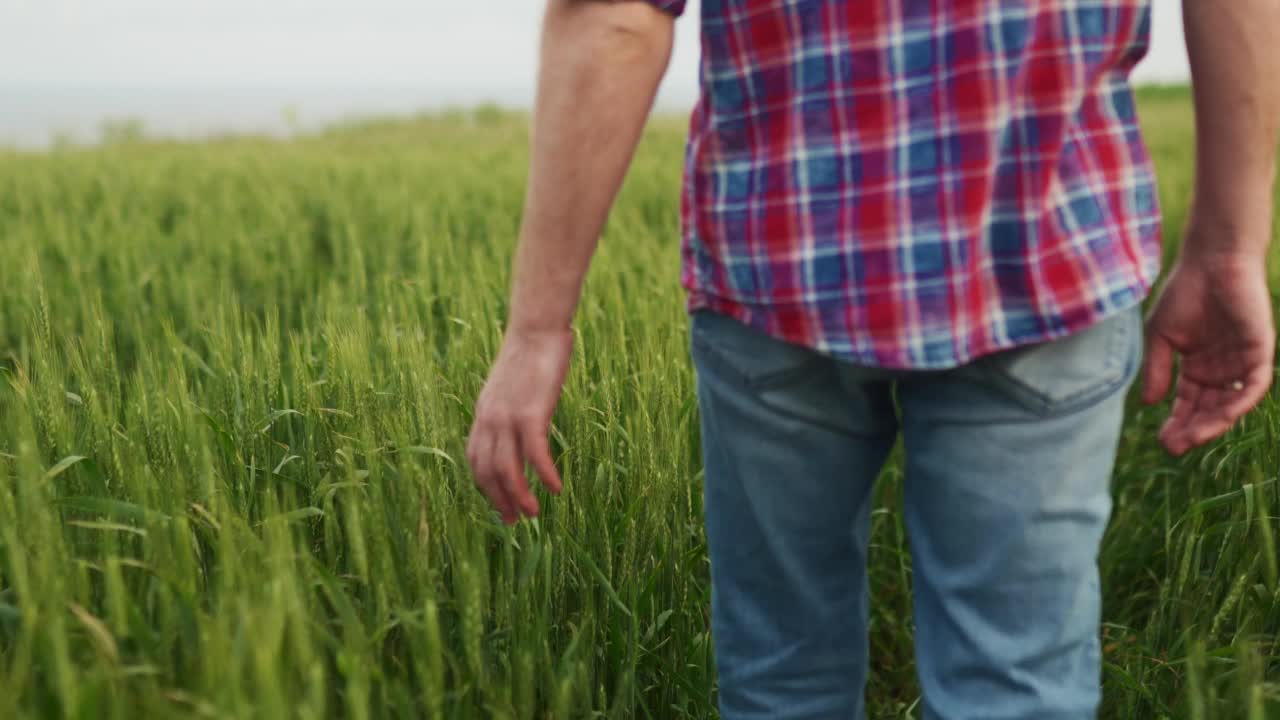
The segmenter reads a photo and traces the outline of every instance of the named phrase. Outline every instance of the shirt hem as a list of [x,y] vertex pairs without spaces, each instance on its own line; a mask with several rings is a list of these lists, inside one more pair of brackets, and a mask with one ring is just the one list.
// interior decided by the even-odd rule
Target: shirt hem
[[[811,322],[831,310],[843,311],[847,304],[844,300],[798,303],[752,304],[721,297],[700,290],[687,288],[687,313],[707,311],[728,316],[778,340],[800,346],[831,358],[869,368],[904,371],[941,371],[959,368],[994,354],[1069,337],[1142,304],[1151,293],[1159,269],[1142,275],[1127,288],[1129,298],[1122,302],[1110,303],[1101,310],[1091,309],[1088,313],[1062,312],[1052,316],[1041,316],[1047,330],[1014,338],[996,339],[976,347],[967,347],[962,351],[936,361],[912,361],[907,353],[861,352],[851,349],[825,347],[779,329],[788,326],[787,319],[806,318]],[[1071,323],[1047,321],[1051,317],[1061,317],[1075,314],[1084,318]],[[881,343],[868,336],[863,344],[875,347]],[[963,340],[957,343],[953,337],[952,346],[967,345]]]

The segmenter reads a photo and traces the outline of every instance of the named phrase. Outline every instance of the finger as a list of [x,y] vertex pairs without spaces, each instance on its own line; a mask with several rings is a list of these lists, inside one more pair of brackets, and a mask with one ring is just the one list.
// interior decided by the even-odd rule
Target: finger
[[1236,401],[1231,407],[1234,414],[1234,419],[1239,419],[1257,407],[1267,395],[1271,387],[1275,373],[1273,356],[1268,355],[1263,361],[1255,364],[1243,379],[1245,385],[1243,389],[1237,393]]
[[558,495],[562,492],[563,483],[551,456],[546,431],[540,423],[529,423],[522,427],[520,438],[522,454],[530,461],[544,486],[553,494]]
[[1174,355],[1174,350],[1171,344],[1157,333],[1148,333],[1147,347],[1143,363],[1143,373],[1144,383],[1142,399],[1146,404],[1156,404],[1167,394],[1172,379]]
[[1187,450],[1200,446],[1220,436],[1229,430],[1235,419],[1226,413],[1226,405],[1229,401],[1227,393],[1232,391],[1214,387],[1207,387],[1201,392],[1195,411],[1187,418],[1183,431],[1184,442]]
[[1197,414],[1190,419],[1186,432],[1189,444],[1193,447],[1203,445],[1220,437],[1230,430],[1238,421],[1258,405],[1266,395],[1271,382],[1271,371],[1269,365],[1254,367],[1242,382],[1239,390],[1231,388],[1207,390],[1202,396]]
[[1170,413],[1160,432],[1160,439],[1170,453],[1177,456],[1186,452],[1190,448],[1186,435],[1190,420],[1195,414],[1202,389],[1199,384],[1183,375],[1177,382],[1176,393]]
[[494,470],[494,435],[483,428],[478,428],[473,434],[468,449],[468,457],[476,484],[500,515],[504,523],[510,524],[518,518],[514,505],[500,484],[496,482],[496,474]]
[[539,513],[539,506],[537,500],[530,491],[528,481],[523,472],[523,461],[519,451],[519,440],[514,426],[508,426],[498,433],[495,448],[495,468],[497,472],[497,479],[511,501],[525,516],[536,517]]

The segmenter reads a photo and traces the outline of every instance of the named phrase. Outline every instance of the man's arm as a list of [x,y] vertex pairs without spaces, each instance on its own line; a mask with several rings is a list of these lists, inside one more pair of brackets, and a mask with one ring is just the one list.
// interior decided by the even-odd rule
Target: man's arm
[[513,273],[511,311],[503,343],[479,401],[466,453],[477,482],[508,524],[540,510],[522,470],[527,459],[550,491],[558,493],[562,484],[549,453],[547,434],[567,371],[571,348],[571,322],[597,240],[628,167],[671,54],[674,18],[644,1],[550,0],[544,23],[528,188]]
[[1271,235],[1278,134],[1280,130],[1280,45],[1273,36],[1280,25],[1280,0],[1185,0],[1185,28],[1193,75],[1197,132],[1195,196],[1181,252],[1149,320],[1144,400],[1152,404],[1165,395],[1172,381],[1174,354],[1182,355],[1175,402],[1160,437],[1169,451],[1177,455],[1222,435],[1265,396],[1273,377],[1275,335],[1266,264]]

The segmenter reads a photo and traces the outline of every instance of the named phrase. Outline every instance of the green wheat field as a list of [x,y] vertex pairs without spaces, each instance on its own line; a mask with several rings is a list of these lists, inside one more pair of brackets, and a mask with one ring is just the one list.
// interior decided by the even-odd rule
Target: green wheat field
[[[608,227],[579,312],[574,364],[554,425],[553,445],[568,487],[539,520],[504,529],[473,486],[462,456],[474,402],[501,336],[528,149],[527,117],[491,109],[349,124],[298,139],[230,138],[183,144],[122,136],[96,147],[0,153],[0,718],[708,718],[716,716],[707,555],[702,528],[698,426],[678,269],[678,204],[684,121],[655,118]],[[1101,556],[1105,594],[1105,718],[1280,718],[1280,598],[1275,545],[1280,535],[1280,401],[1274,396],[1221,442],[1178,460],[1162,454],[1154,435],[1166,409],[1131,406],[1115,475],[1116,513]],[[874,516],[871,717],[917,717],[920,695],[913,676],[909,555],[900,516],[900,472],[896,463],[884,472]],[[1142,94],[1171,241],[1179,235],[1191,194],[1194,127],[1187,92],[1163,89]]]

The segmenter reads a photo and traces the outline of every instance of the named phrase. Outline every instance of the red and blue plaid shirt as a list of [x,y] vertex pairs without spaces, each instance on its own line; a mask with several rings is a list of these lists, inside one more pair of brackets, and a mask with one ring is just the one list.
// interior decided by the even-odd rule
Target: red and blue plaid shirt
[[[1148,47],[1151,0],[702,0],[701,96],[692,118],[683,193],[683,273],[690,307],[728,314],[775,337],[860,364],[916,369],[953,367],[1002,349],[1068,335],[1142,301],[1159,271],[1159,217],[1152,168],[1141,138],[1128,76]],[[685,0],[647,0],[678,16]]]

